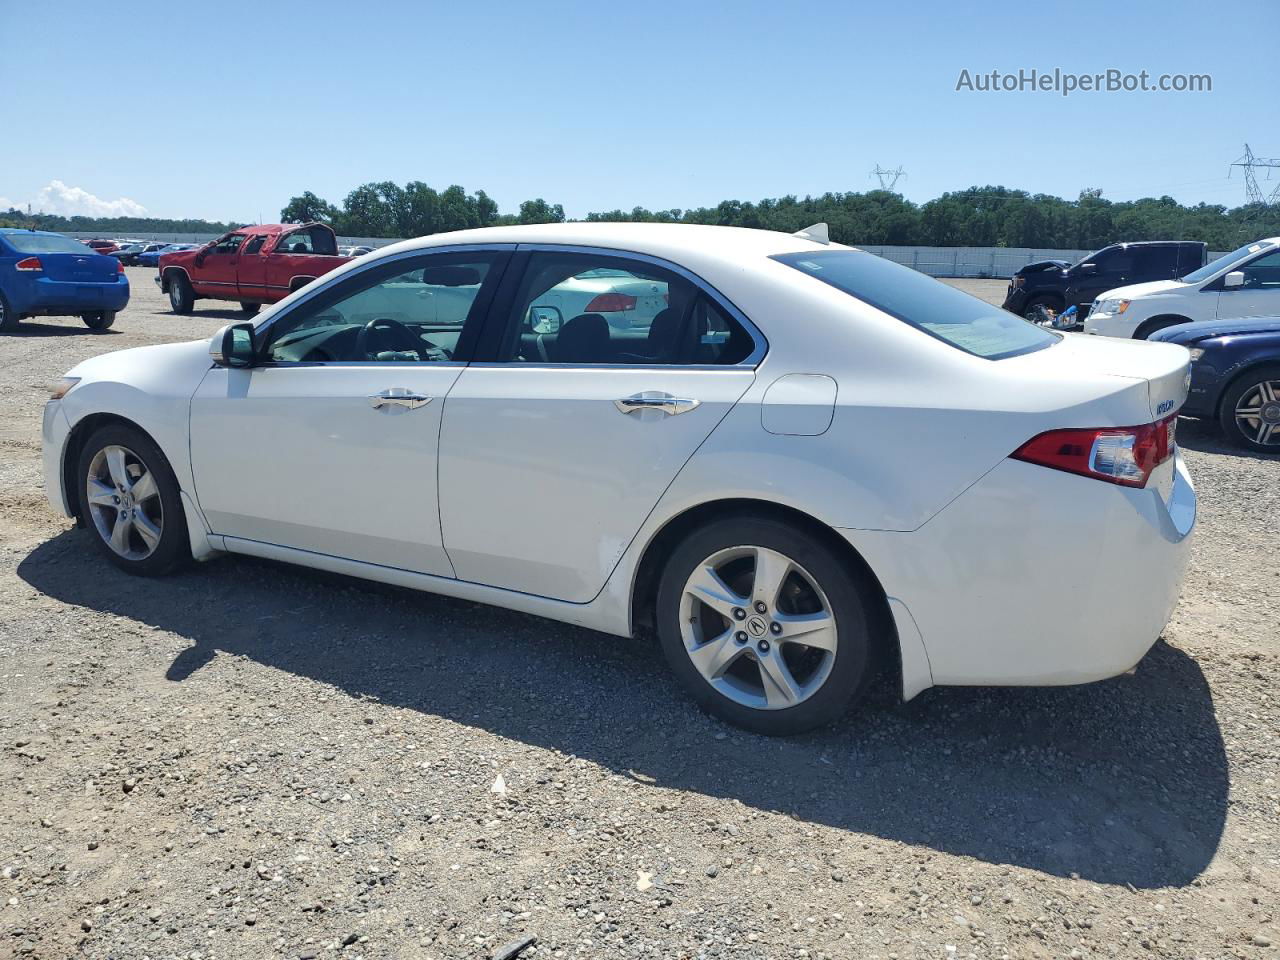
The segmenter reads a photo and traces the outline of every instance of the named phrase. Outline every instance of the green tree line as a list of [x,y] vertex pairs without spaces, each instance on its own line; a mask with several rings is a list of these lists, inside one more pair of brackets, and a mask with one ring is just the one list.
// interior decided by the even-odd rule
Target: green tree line
[[[589,213],[585,220],[673,222],[742,226],[793,232],[815,222],[828,222],[833,240],[849,244],[884,245],[988,246],[1093,249],[1121,240],[1179,239],[1204,241],[1213,250],[1223,250],[1260,237],[1280,235],[1280,210],[1256,204],[1233,208],[1207,204],[1183,206],[1169,196],[1117,202],[1104,199],[1099,190],[1085,190],[1074,200],[993,185],[946,193],[920,205],[886,190],[783,197],[751,201],[726,200],[710,208],[650,210],[641,207]],[[565,221],[563,206],[540,198],[524,201],[515,212],[504,213],[482,189],[471,192],[455,184],[440,191],[418,180],[401,185],[385,181],[366,183],[351,191],[338,206],[308,191],[290,199],[281,212],[282,222],[325,221],[342,236],[403,238],[474,227]],[[146,232],[219,233],[236,225],[205,221],[122,217],[105,219],[37,214],[32,217],[14,209],[0,215],[0,225],[121,235]]]

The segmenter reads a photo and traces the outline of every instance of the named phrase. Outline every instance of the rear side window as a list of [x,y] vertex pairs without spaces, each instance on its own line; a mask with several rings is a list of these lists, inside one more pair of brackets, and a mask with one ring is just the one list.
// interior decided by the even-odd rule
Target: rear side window
[[933,337],[967,353],[992,361],[1044,349],[1059,340],[1061,336],[904,266],[858,250],[835,250],[831,251],[780,255],[773,258],[884,312]]
[[245,249],[244,253],[247,255],[257,254],[265,242],[266,237],[262,235],[258,235],[251,238]]
[[66,253],[83,255],[87,253],[86,245],[76,240],[59,235],[31,233],[0,234],[19,254],[45,254]]
[[337,255],[336,240],[333,233],[322,227],[313,227],[295,231],[283,237],[276,249],[279,252],[303,254]]

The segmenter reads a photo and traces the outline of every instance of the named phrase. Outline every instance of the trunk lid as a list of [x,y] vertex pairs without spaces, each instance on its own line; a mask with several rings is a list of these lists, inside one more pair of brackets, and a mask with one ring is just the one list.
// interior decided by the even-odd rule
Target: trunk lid
[[87,251],[83,254],[61,253],[38,253],[45,276],[54,281],[80,283],[98,283],[115,282],[119,272],[119,262],[116,258]]

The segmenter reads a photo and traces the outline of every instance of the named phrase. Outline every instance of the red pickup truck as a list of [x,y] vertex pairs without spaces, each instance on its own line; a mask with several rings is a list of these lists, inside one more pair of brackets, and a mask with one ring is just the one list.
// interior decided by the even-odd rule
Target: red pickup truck
[[163,292],[168,294],[173,311],[180,314],[191,314],[197,298],[237,301],[246,314],[254,315],[262,304],[275,303],[312,280],[348,262],[351,258],[338,255],[336,236],[331,228],[321,223],[246,226],[230,232],[201,248],[163,254],[159,260],[156,281]]

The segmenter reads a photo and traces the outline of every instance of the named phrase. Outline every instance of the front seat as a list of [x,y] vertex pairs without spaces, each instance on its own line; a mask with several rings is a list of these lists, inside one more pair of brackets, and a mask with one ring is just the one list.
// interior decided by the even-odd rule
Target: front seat
[[601,315],[593,313],[574,316],[559,330],[555,346],[555,359],[561,363],[606,362],[610,360],[610,337],[608,321]]

